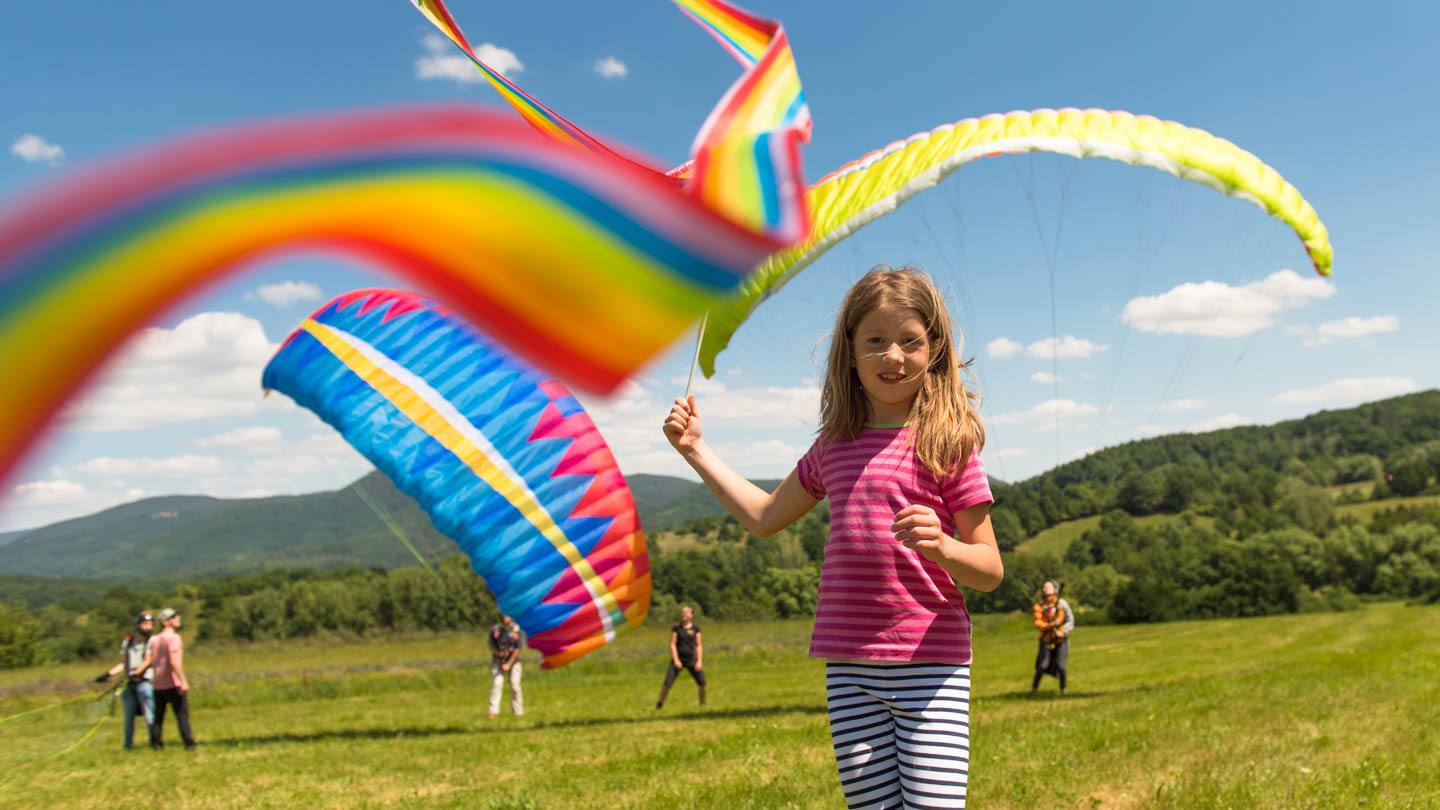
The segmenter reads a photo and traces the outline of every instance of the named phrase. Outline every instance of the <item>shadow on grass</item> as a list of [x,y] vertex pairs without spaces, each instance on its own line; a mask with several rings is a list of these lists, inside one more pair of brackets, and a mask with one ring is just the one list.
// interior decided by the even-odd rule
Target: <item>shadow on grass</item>
[[1123,688],[1110,690],[1082,691],[1070,690],[1062,697],[1055,688],[1042,688],[1034,693],[1028,689],[991,695],[972,696],[972,703],[981,704],[992,702],[1017,702],[1059,700],[1069,701],[1087,699],[1106,698],[1152,691],[1157,687],[1149,684],[1139,684]]
[[624,725],[683,720],[728,720],[798,714],[827,714],[825,705],[801,705],[800,704],[708,711],[703,709],[684,712],[657,710],[653,714],[623,717],[600,717],[530,723],[507,718],[492,720],[478,720],[472,724],[384,728],[323,730],[310,733],[283,733],[201,740],[206,747],[234,747],[283,743],[302,743],[341,740],[374,740],[525,732],[614,725]]

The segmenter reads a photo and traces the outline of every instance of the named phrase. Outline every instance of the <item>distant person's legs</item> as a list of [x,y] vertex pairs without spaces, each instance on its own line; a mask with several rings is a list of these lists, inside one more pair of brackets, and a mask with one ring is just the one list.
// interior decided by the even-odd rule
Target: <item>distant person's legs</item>
[[128,684],[124,689],[122,696],[123,708],[123,749],[131,749],[133,744],[133,724],[139,709],[139,698],[134,684]]
[[1051,659],[1051,651],[1050,646],[1045,640],[1040,640],[1035,665],[1035,670],[1032,685],[1032,692],[1037,690],[1043,676],[1050,667]]
[[1054,655],[1054,665],[1057,676],[1059,680],[1061,696],[1065,694],[1067,686],[1068,638],[1059,644]]
[[693,664],[686,667],[696,682],[698,687],[698,701],[700,705],[704,705],[706,701],[707,683],[704,671],[695,669]]
[[152,748],[160,749],[164,747],[163,738],[163,725],[168,708],[172,705],[172,696],[178,696],[179,688],[159,689],[154,691],[155,703],[155,721],[152,728]]
[[175,712],[181,737],[187,749],[195,748],[196,744],[191,729],[188,707],[188,694],[177,689],[175,697]]
[[492,662],[492,683],[490,695],[488,716],[493,719],[497,717],[504,688],[505,675],[499,663]]
[[155,702],[153,684],[146,680],[141,680],[133,687],[146,723],[147,730],[152,742],[156,739],[154,732],[155,710]]
[[661,709],[676,678],[680,670],[675,667],[673,661],[667,661],[667,668],[665,678],[656,705],[656,709]]
[[512,665],[509,672],[509,677],[511,692],[511,706],[512,714],[516,716],[523,716],[523,701],[521,685],[521,663],[517,659]]

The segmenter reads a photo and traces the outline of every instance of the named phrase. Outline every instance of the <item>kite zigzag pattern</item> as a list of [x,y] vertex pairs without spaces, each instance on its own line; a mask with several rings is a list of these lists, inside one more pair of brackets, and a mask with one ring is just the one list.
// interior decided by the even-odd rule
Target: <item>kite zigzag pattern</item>
[[621,608],[618,612],[602,618],[593,599],[588,596],[583,579],[573,570],[564,573],[545,597],[546,603],[573,603],[578,611],[561,626],[531,636],[530,645],[542,650],[550,647],[550,637],[570,638],[585,625],[603,625],[609,632],[592,632],[585,639],[556,654],[546,656],[545,666],[559,666],[602,645],[617,633],[640,626],[645,617],[649,601],[651,581],[643,534],[631,495],[612,454],[573,394],[557,379],[540,383],[540,388],[552,399],[539,416],[528,441],[564,441],[567,447],[555,465],[552,476],[589,476],[593,479],[570,511],[570,518],[608,518],[608,526],[586,558]]

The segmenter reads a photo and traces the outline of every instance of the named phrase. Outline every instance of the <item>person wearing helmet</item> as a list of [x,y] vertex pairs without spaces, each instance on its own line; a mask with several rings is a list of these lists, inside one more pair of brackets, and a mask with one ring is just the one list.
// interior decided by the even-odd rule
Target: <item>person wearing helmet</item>
[[1067,601],[1060,597],[1060,588],[1055,581],[1048,580],[1043,583],[1040,601],[1033,608],[1034,624],[1040,633],[1034,676],[1032,683],[1032,693],[1037,690],[1043,675],[1048,674],[1058,677],[1061,696],[1065,695],[1067,683],[1068,642],[1075,625],[1073,613]]
[[146,724],[148,738],[152,747],[158,747],[154,719],[155,706],[153,684],[154,675],[149,648],[149,641],[153,632],[153,616],[147,612],[140,612],[135,618],[135,633],[124,637],[120,649],[121,661],[97,678],[96,682],[104,682],[122,673],[125,679],[122,695],[124,709],[123,732],[123,745],[126,750],[132,749],[133,743],[134,720],[138,714],[142,714]]

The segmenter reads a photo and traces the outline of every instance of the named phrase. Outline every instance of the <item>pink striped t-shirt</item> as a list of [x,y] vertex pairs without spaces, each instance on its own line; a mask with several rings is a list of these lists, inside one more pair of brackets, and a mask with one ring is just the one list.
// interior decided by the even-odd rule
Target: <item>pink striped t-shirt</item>
[[909,440],[909,427],[867,427],[854,439],[826,444],[822,435],[796,465],[799,483],[814,499],[830,498],[830,535],[824,551],[816,621],[809,656],[830,659],[890,661],[967,665],[971,663],[971,624],[963,595],[941,567],[897,542],[891,529],[896,513],[915,503],[934,509],[946,534],[955,535],[954,513],[994,500],[978,452],[972,452],[964,469],[941,484],[921,462]]

